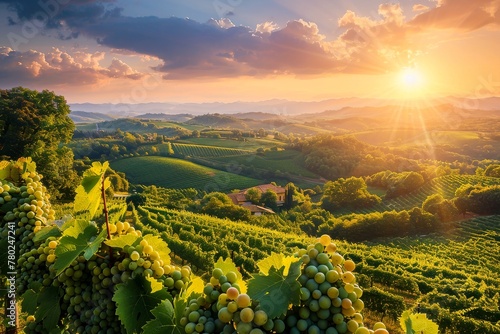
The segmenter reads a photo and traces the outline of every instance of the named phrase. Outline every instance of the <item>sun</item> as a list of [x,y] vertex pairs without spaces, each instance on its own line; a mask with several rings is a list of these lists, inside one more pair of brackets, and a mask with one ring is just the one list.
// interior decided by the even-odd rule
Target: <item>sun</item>
[[400,83],[405,87],[403,88],[412,89],[421,88],[423,84],[423,77],[421,73],[416,68],[410,67],[405,67],[400,73]]

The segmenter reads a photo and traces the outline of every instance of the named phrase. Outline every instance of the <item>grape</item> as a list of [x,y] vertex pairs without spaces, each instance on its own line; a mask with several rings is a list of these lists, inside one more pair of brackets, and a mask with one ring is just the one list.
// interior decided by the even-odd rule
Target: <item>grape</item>
[[382,328],[379,328],[375,330],[373,334],[389,334],[389,333],[386,329]]
[[232,301],[227,304],[227,308],[229,311],[229,312],[233,313],[237,311],[238,307],[237,303],[233,301]]
[[355,334],[370,334],[370,331],[365,327],[358,327],[355,332]]
[[358,328],[359,327],[358,323],[354,320],[349,320],[347,323],[347,328],[349,331],[354,333]]
[[244,294],[239,294],[237,298],[236,297],[236,302],[239,308],[243,308],[248,307],[251,305],[251,301],[249,296],[248,295],[243,293]]
[[319,284],[323,283],[325,280],[325,275],[321,272],[317,272],[319,273],[316,273],[314,277],[314,281]]
[[238,297],[239,293],[239,292],[236,288],[232,287],[229,287],[226,291],[227,296],[229,299],[234,300]]
[[232,271],[230,271],[226,274],[227,280],[228,282],[232,284],[237,282],[238,278],[236,273]]
[[228,307],[224,307],[219,310],[218,315],[219,320],[223,322],[223,323],[227,323],[230,322],[233,316],[233,314],[226,308]]
[[308,325],[306,320],[302,319],[299,319],[296,326],[298,330],[302,332],[306,330],[307,330]]
[[273,328],[276,332],[277,333],[282,333],[284,332],[286,327],[284,322],[280,319],[278,319],[274,321],[274,325]]
[[319,238],[319,242],[323,245],[321,246],[328,246],[331,242],[331,237],[329,235],[325,234],[324,234]]
[[326,253],[320,253],[316,256],[316,261],[317,259],[318,263],[324,265],[329,262],[330,258],[329,257]]
[[212,272],[212,277],[216,278],[214,279],[219,279],[220,276],[224,274],[223,273],[222,269],[218,268],[214,268]]
[[344,260],[343,256],[338,253],[334,253],[331,257],[331,260],[334,265],[339,265],[343,263],[344,261]]
[[250,322],[254,319],[254,312],[250,307],[246,307],[242,309],[240,313],[240,317],[241,321],[249,323]]
[[139,260],[140,256],[139,252],[134,250],[130,255],[130,257],[132,261],[136,261]]
[[242,322],[238,322],[236,328],[238,334],[249,334],[252,329],[252,324],[250,323]]
[[255,310],[253,321],[257,326],[263,326],[268,320],[268,316],[266,312],[262,310],[257,310],[256,312]]

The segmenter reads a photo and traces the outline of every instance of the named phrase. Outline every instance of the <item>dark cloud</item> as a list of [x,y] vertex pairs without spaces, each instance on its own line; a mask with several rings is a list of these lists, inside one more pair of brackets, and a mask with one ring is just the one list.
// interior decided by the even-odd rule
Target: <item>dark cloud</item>
[[333,70],[336,65],[336,59],[328,49],[328,44],[321,35],[316,24],[299,20],[290,22],[281,30],[270,24],[266,26],[274,28],[264,31],[257,31],[241,26],[236,26],[228,19],[212,20],[203,24],[190,19],[147,17],[113,17],[78,28],[81,33],[94,38],[103,45],[117,49],[125,49],[159,58],[164,62],[154,69],[166,73],[166,78],[174,79],[183,77],[261,75],[287,73],[318,73]]
[[9,15],[8,20],[9,24],[18,24],[24,21],[31,21],[35,20],[44,22],[47,28],[60,28],[63,21],[68,20],[75,20],[75,22],[93,22],[104,17],[110,13],[115,13],[120,10],[111,4],[116,0],[26,0],[22,1],[16,0],[0,0],[0,3],[7,4],[7,8],[11,10],[16,16]]

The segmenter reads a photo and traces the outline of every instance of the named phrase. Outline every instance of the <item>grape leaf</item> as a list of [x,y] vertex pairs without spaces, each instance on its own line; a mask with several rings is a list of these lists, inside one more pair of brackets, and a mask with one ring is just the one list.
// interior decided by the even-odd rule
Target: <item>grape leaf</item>
[[403,329],[407,334],[420,333],[422,332],[428,334],[438,334],[439,326],[431,320],[427,318],[427,315],[423,313],[419,313],[413,314],[408,311],[404,311],[400,319],[400,323]]
[[301,261],[299,260],[290,265],[288,275],[284,275],[285,265],[281,266],[278,270],[274,265],[270,268],[267,275],[262,273],[255,274],[248,284],[248,294],[251,298],[259,301],[262,309],[268,314],[269,318],[274,318],[286,314],[290,304],[298,305],[300,301],[299,292],[300,284],[297,280],[301,272]]
[[1,161],[0,162],[0,180],[6,180],[10,175],[11,164],[9,161],[5,160]]
[[29,314],[34,315],[36,311],[38,298],[38,293],[33,290],[34,289],[28,289],[22,296],[22,300],[21,307],[23,311]]
[[53,225],[42,228],[39,232],[38,231],[35,235],[32,242],[36,242],[45,240],[50,237],[57,237],[61,236],[61,231],[57,225]]
[[159,237],[155,235],[149,234],[143,236],[143,239],[147,241],[149,245],[153,247],[154,251],[158,252],[160,256],[160,259],[164,261],[165,264],[170,264],[170,254],[171,250],[169,249],[167,244],[164,240]]
[[68,267],[83,251],[85,259],[89,260],[98,250],[103,241],[106,237],[106,230],[101,231],[99,235],[97,234],[98,230],[95,224],[82,220],[77,220],[73,226],[65,230],[62,238],[60,239],[55,251],[57,257],[53,267],[56,269],[56,275],[58,275]]
[[152,310],[158,306],[163,300],[167,299],[172,300],[171,296],[165,288],[152,293],[151,282],[139,276],[134,279],[130,280],[125,283],[118,284],[112,299],[117,305],[116,313],[128,333],[134,333],[153,318]]
[[172,304],[169,300],[164,300],[155,308],[151,312],[155,317],[155,319],[149,321],[142,328],[144,334],[183,334],[182,327],[177,325],[175,310],[177,309],[177,305],[175,309]]
[[246,283],[243,279],[241,274],[231,259],[232,258],[226,258],[224,261],[222,257],[220,257],[214,265],[214,268],[220,268],[225,276],[229,271],[231,271],[235,272],[237,276],[237,281],[236,281],[240,287],[241,293],[246,293],[247,289]]
[[185,291],[186,300],[189,299],[193,298],[192,296],[196,294],[202,295],[205,285],[204,281],[199,277],[197,276],[193,277],[189,283],[184,291]]
[[151,293],[154,293],[162,289],[163,289],[163,285],[161,282],[150,276],[146,277],[146,279],[149,283],[151,288]]
[[118,248],[122,249],[126,246],[135,246],[135,244],[138,240],[140,237],[136,235],[131,234],[127,234],[125,235],[121,235],[110,240],[106,240],[104,243],[109,246],[113,248]]
[[[110,164],[107,161],[102,164],[99,162],[94,162],[91,167],[84,172],[80,186],[77,187],[74,205],[74,213],[88,212],[90,219],[94,218],[101,202],[101,197],[102,179]],[[104,191],[109,186],[110,182],[106,179],[104,186]]]
[[271,267],[280,268],[283,266],[285,267],[283,274],[288,276],[289,269],[292,263],[297,261],[297,258],[292,256],[285,256],[281,254],[275,253],[273,252],[270,256],[258,262],[257,264],[260,270],[264,274],[268,274]]
[[39,321],[43,319],[43,324],[44,328],[50,330],[57,327],[61,312],[59,292],[57,287],[46,287],[39,293],[38,297],[39,305],[35,314],[35,318]]

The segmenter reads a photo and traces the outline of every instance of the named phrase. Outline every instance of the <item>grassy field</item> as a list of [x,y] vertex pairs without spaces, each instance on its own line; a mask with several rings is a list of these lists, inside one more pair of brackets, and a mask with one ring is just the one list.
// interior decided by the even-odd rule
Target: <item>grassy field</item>
[[163,157],[136,157],[117,160],[111,163],[111,167],[115,170],[126,173],[127,177],[132,184],[154,185],[167,188],[194,188],[207,191],[229,191],[233,189],[240,189],[254,186],[262,182],[259,180],[198,165],[191,162],[179,159]]

